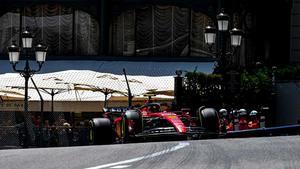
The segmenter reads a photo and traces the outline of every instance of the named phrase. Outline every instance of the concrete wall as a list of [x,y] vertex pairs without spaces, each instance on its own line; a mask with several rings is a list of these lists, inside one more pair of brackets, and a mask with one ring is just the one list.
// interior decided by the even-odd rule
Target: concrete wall
[[276,106],[276,117],[275,115],[276,124],[279,125],[297,124],[297,121],[300,120],[300,81],[296,82],[282,83],[277,83],[276,86],[277,91]]

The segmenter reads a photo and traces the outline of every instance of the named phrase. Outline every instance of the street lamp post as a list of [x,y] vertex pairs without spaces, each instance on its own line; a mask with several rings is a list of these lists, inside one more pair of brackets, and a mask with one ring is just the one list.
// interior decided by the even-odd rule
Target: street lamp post
[[[216,44],[216,36],[220,36],[218,39],[222,41],[218,43],[216,51],[214,53],[218,60],[218,64],[215,70],[215,73],[220,73],[223,77],[223,83],[225,86],[225,92],[229,89],[231,94],[235,91],[237,87],[236,87],[239,83],[239,74],[237,70],[239,65],[233,63],[232,60],[228,59],[228,56],[234,56],[237,48],[240,47],[242,39],[243,31],[235,27],[229,31],[230,23],[229,25],[230,16],[224,12],[223,8],[220,13],[216,16],[217,22],[217,29],[212,25],[206,26],[204,32],[205,42],[208,46],[210,51],[212,53],[214,44]],[[231,47],[228,52],[226,45],[227,45],[227,39],[230,35],[230,41]]]
[[[10,62],[12,65],[14,71],[20,73],[21,76],[24,77],[25,81],[25,88],[24,109],[24,117],[25,119],[24,124],[26,137],[25,138],[24,147],[28,147],[30,145],[33,132],[31,132],[32,130],[31,124],[32,124],[31,120],[31,116],[29,115],[28,108],[28,84],[29,78],[35,74],[37,72],[41,70],[42,66],[46,59],[47,47],[41,44],[39,44],[35,47],[34,52],[35,52],[36,60],[39,66],[37,70],[34,70],[30,68],[29,62],[29,58],[28,54],[32,51],[32,44],[33,38],[31,34],[28,30],[25,30],[22,34],[22,48],[18,47],[15,43],[8,47],[8,53]],[[25,57],[25,65],[24,69],[17,69],[17,63],[18,65],[21,49],[23,50]]]

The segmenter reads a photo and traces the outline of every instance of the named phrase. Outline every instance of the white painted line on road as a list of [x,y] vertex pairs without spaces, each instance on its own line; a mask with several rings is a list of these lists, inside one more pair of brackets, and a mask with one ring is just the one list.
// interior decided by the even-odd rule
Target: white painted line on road
[[148,155],[135,158],[123,161],[112,163],[101,165],[93,167],[85,168],[86,169],[98,169],[110,167],[114,166],[127,164],[143,160],[159,156],[172,152],[176,151],[190,145],[188,142],[182,142],[177,145],[171,148],[158,152]]
[[117,165],[119,166],[109,167],[112,169],[116,169],[127,168],[131,166],[132,165]]

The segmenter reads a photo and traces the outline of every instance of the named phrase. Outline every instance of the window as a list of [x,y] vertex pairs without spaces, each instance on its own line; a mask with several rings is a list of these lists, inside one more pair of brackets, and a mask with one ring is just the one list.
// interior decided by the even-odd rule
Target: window
[[174,6],[170,6],[148,5],[149,6],[140,7],[133,9],[127,9],[113,16],[112,24],[111,53],[112,55],[127,56],[169,56],[174,57],[197,56],[207,56],[207,52],[208,50],[204,42],[204,27],[210,22],[210,18],[206,15],[200,12],[196,12],[189,8],[182,8]]
[[6,47],[10,45],[14,41],[19,42],[21,30],[22,32],[27,26],[34,36],[34,44],[41,42],[48,46],[48,54],[56,56],[69,55],[99,55],[99,24],[97,20],[89,14],[83,11],[68,7],[56,4],[49,4],[45,5],[36,5],[19,9],[7,13],[0,17],[1,24],[0,27],[0,39],[1,44],[0,48],[1,54],[6,54]]

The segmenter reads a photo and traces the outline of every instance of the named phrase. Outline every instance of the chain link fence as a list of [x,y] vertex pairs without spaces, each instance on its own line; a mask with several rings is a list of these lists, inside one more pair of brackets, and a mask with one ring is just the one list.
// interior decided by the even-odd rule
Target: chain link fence
[[[49,61],[47,71],[40,74],[35,74],[29,82],[28,90],[30,115],[24,116],[23,112],[25,103],[23,104],[25,88],[24,87],[24,78],[17,74],[0,74],[0,88],[6,92],[2,94],[12,97],[3,100],[0,104],[0,147],[12,146],[15,147],[26,147],[26,145],[36,147],[62,146],[85,145],[89,144],[89,128],[87,125],[87,121],[95,117],[100,117],[103,112],[103,108],[122,107],[128,106],[129,86],[132,96],[132,106],[141,106],[151,100],[153,102],[166,103],[171,107],[175,104],[174,99],[174,78],[178,69],[184,72],[199,70],[199,71],[210,72],[214,64],[213,62],[206,63],[200,62],[183,62],[129,61],[83,61],[80,66],[81,70],[77,70],[79,62],[71,62],[71,69],[74,65],[74,70],[68,70],[60,65],[65,65],[64,61],[58,63]],[[127,84],[124,74],[125,68],[129,85]],[[88,117],[88,113],[95,113]],[[80,114],[81,117],[75,117]],[[29,132],[30,137],[27,136]]]
[[[49,115],[43,120],[41,120],[39,115],[32,113],[31,125],[26,124],[24,120],[22,120],[22,112],[2,112],[0,115],[0,149],[16,148],[33,147],[48,147],[67,146],[71,146],[90,145],[90,130],[88,120],[78,121],[72,125],[64,117],[64,113],[56,113],[56,112],[49,116]],[[28,132],[29,128],[28,126],[32,126],[33,135]]]
[[0,149],[3,148],[15,147],[19,146],[18,138],[20,133],[19,132],[17,126],[16,120],[15,113],[0,113]]

